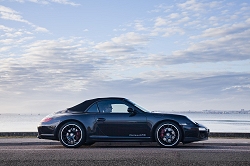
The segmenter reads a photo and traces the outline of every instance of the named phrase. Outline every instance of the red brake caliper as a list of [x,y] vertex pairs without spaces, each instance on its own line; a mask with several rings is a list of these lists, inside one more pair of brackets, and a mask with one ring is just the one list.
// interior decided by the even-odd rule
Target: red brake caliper
[[165,129],[161,129],[160,137],[163,138],[164,137]]
[[76,134],[76,139],[77,141],[80,137],[81,136],[80,131],[77,131]]

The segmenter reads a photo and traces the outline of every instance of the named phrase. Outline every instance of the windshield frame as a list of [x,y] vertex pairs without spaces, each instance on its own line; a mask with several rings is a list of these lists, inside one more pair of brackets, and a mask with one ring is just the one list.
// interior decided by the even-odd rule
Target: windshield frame
[[125,99],[134,106],[141,110],[142,111],[146,113],[149,113],[152,112],[139,105],[135,103],[128,99]]

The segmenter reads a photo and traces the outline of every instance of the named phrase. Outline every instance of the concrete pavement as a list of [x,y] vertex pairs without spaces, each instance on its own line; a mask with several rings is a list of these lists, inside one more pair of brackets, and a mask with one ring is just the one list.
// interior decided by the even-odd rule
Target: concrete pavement
[[[29,138],[25,137],[21,138],[1,137],[0,140],[0,146],[6,146],[13,145],[17,146],[34,145],[61,145],[59,141],[48,140],[40,139],[32,137]],[[185,145],[201,146],[214,145],[220,146],[218,145],[229,146],[250,146],[250,139],[238,138],[209,138],[208,140],[204,141],[196,142],[188,144]],[[152,143],[150,142],[98,142],[91,146],[157,146],[157,143],[153,142]]]

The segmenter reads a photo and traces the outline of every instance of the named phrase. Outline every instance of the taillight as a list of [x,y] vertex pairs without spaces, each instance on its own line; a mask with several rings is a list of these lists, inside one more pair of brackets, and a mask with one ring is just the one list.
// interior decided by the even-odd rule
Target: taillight
[[47,122],[52,120],[54,118],[48,117],[46,117],[42,119],[41,122]]

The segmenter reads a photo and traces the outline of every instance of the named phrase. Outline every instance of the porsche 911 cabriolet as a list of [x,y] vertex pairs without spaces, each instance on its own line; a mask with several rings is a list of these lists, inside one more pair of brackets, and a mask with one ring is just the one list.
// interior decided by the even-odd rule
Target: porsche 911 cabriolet
[[187,117],[183,115],[150,112],[133,102],[125,98],[115,97],[109,97],[107,98],[98,98],[87,100],[70,108],[50,114],[42,119],[38,126],[38,138],[56,140],[60,141],[62,145],[68,148],[76,148],[85,145],[91,145],[97,142],[157,142],[162,147],[175,147],[181,142],[184,144],[208,139],[209,129],[206,127],[191,120]]

